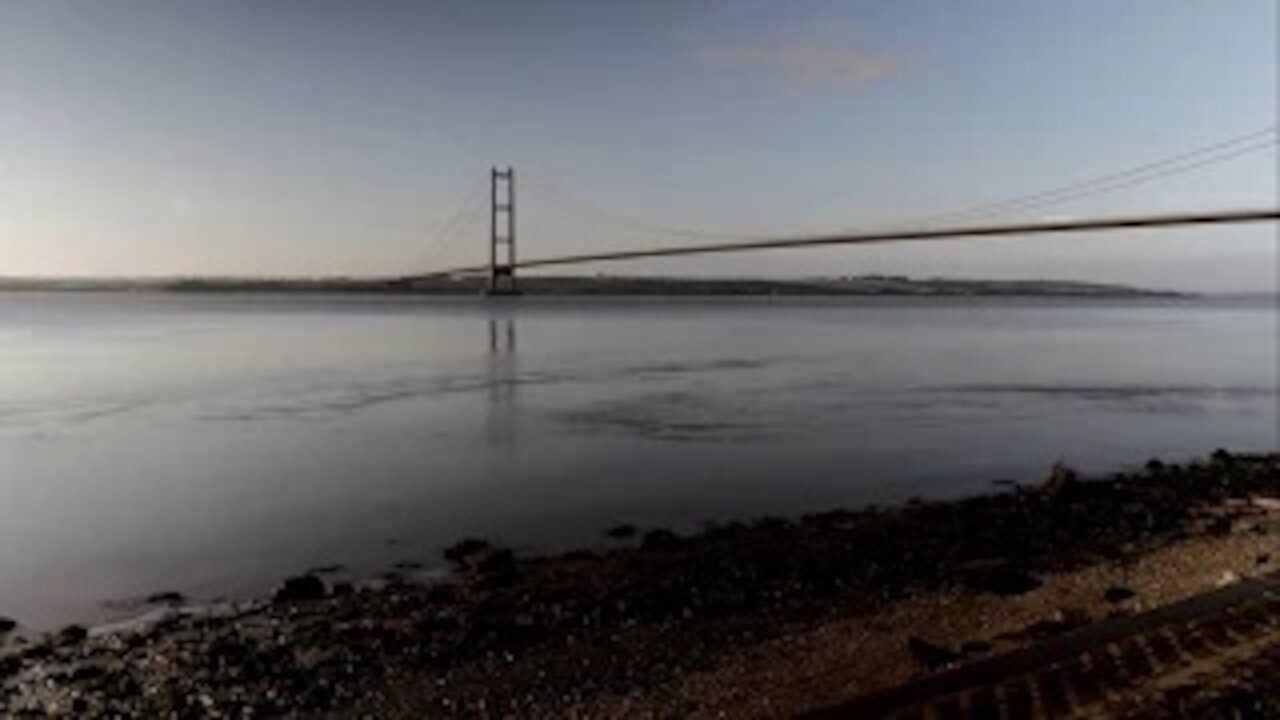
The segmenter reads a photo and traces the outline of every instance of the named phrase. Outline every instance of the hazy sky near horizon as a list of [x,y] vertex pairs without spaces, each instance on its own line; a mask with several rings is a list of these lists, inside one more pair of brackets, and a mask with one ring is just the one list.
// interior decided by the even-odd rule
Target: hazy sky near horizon
[[[0,275],[287,275],[404,273],[478,261],[487,256],[487,170],[495,164],[517,168],[521,251],[525,256],[689,243],[645,224],[745,235],[794,234],[873,226],[1013,197],[1126,168],[1273,126],[1277,120],[1277,0],[882,0],[530,1],[203,0],[0,0]],[[584,271],[787,276],[878,273],[983,277],[1061,277],[1205,290],[1271,290],[1277,283],[1277,228],[1266,225],[1235,228],[776,252],[602,266]],[[1133,188],[984,220],[1276,205],[1278,160],[1272,148]]]

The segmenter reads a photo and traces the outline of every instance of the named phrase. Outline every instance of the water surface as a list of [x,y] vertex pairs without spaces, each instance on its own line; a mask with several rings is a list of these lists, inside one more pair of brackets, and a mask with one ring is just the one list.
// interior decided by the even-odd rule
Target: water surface
[[680,300],[522,299],[514,302],[368,297],[63,293],[7,293],[0,298],[0,612],[37,626],[126,615],[150,592],[176,589],[200,599],[255,593],[306,567],[340,562],[362,575],[407,559],[435,565],[441,548],[462,535],[488,535],[529,550],[602,542],[601,529],[620,522],[691,529],[706,521],[984,491],[997,477],[1032,481],[1059,458],[1087,470],[1117,470],[1156,455],[1174,459],[1225,447],[1262,450],[1277,448],[1277,312],[1273,300],[761,299]]

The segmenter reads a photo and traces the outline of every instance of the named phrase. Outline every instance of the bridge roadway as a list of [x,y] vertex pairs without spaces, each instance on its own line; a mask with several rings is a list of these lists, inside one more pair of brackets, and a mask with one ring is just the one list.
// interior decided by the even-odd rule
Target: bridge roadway
[[1137,615],[1108,620],[1018,651],[958,666],[900,686],[812,712],[808,720],[835,718],[894,718],[905,720],[977,718],[1088,718],[1154,714],[1156,708],[1143,709],[1143,698],[1158,703],[1162,694],[1193,686],[1205,687],[1242,672],[1261,672],[1280,681],[1280,578],[1275,575],[1248,580]]
[[[517,260],[509,268],[522,269],[663,257],[699,255],[792,248],[896,242],[1027,235],[1075,232],[1091,232],[1267,222],[1280,221],[1280,208],[1267,208],[1209,212],[1130,216],[1077,220],[994,225],[876,231],[807,237],[764,239],[727,243],[629,250]],[[403,282],[421,278],[455,275],[467,275],[490,272],[490,265],[463,267],[401,278]]]

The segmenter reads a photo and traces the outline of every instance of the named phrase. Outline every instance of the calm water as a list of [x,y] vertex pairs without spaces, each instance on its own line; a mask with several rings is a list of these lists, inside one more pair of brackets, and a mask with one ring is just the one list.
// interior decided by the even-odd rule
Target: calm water
[[376,573],[403,559],[435,564],[442,547],[463,535],[492,536],[526,549],[601,542],[601,530],[619,522],[692,528],[707,520],[982,491],[993,478],[1036,479],[1055,459],[1102,471],[1135,465],[1152,456],[1183,457],[1215,448],[1274,449],[1277,445],[1277,314],[1272,301],[764,300],[688,301],[524,300],[514,303],[371,298],[12,293],[0,295],[0,613],[37,625],[128,615],[148,592],[174,589],[200,599],[256,592],[315,564],[343,563],[358,573]]

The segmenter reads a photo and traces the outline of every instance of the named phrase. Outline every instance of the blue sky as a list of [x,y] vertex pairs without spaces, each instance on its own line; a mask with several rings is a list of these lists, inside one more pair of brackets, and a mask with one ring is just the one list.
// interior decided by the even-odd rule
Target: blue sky
[[[0,0],[0,275],[357,274],[401,273],[475,261],[487,255],[482,185],[492,164],[513,165],[519,181],[521,251],[532,255],[689,242],[638,226],[657,225],[743,235],[794,234],[873,226],[1030,193],[1274,126],[1277,119],[1277,3],[1273,0],[971,0],[834,0],[449,2],[189,0]],[[789,276],[864,273],[1097,279],[1199,289],[1274,290],[1277,270],[1276,228],[1249,228],[785,252],[600,267],[606,271]],[[1275,147],[1138,187],[992,220],[1276,204]],[[469,197],[474,211],[449,225]]]

